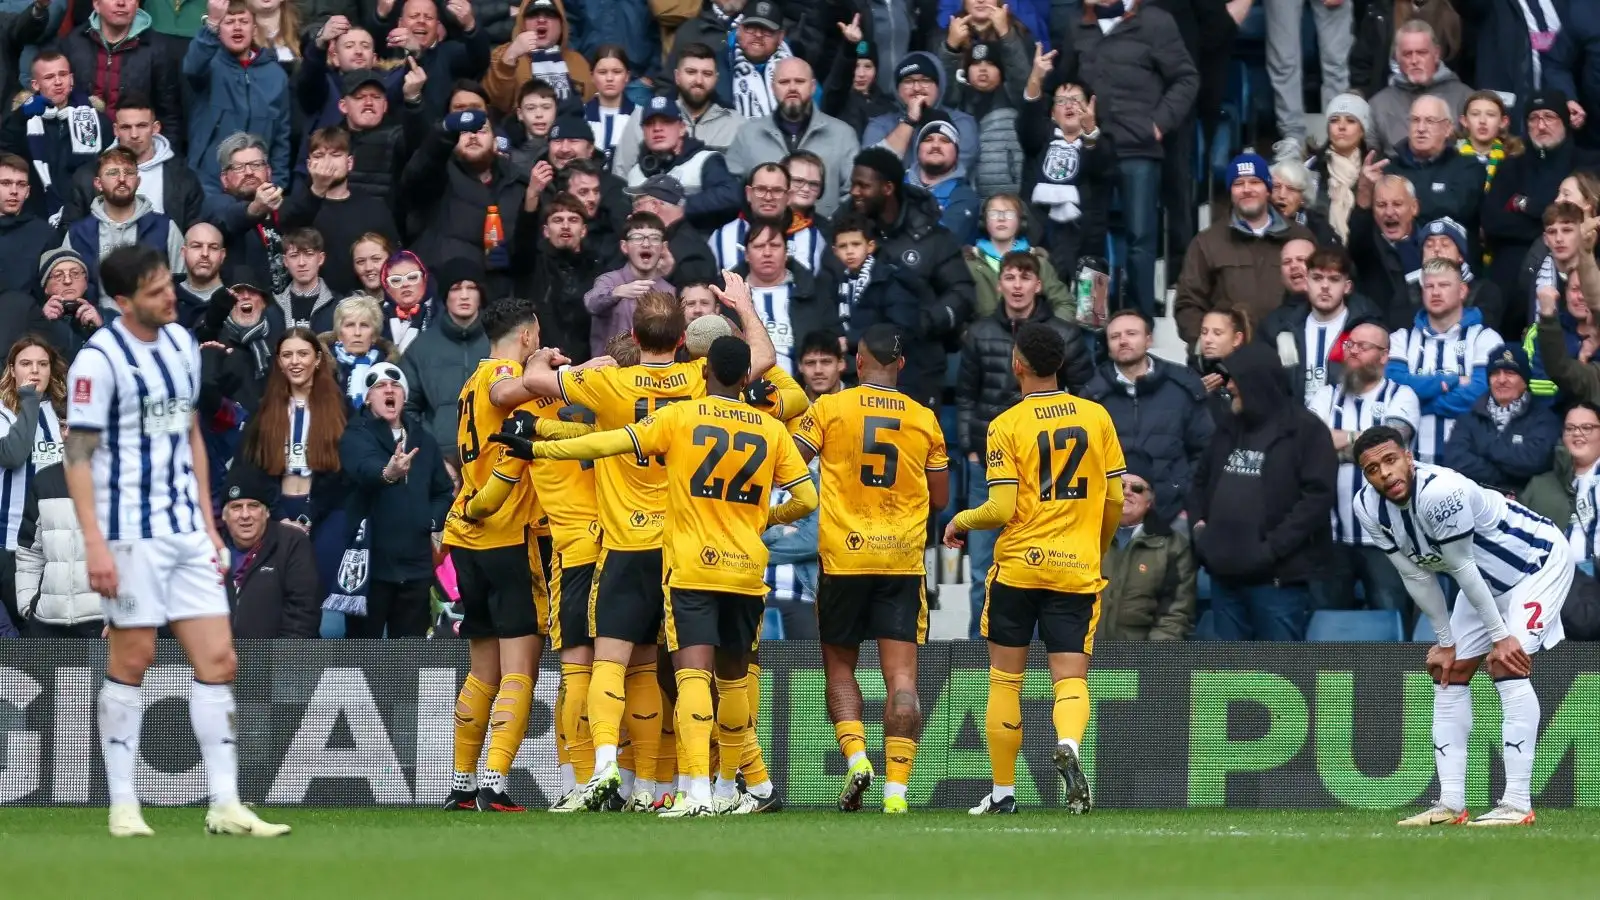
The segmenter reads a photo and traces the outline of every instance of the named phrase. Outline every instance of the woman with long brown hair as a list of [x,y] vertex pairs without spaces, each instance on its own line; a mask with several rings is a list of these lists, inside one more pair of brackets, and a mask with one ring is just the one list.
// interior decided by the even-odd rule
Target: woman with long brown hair
[[345,404],[334,374],[335,362],[313,332],[303,326],[289,329],[278,342],[259,408],[246,429],[234,466],[251,466],[279,484],[278,497],[271,510],[274,516],[309,532],[318,561],[319,581],[325,595],[344,549],[343,494],[339,447],[346,423]]
[[79,529],[72,502],[67,493],[63,462],[67,364],[51,344],[32,333],[20,339],[10,348],[0,382],[0,511],[5,531],[5,549],[16,554],[15,592],[3,599],[19,628],[31,637],[99,637],[103,615],[98,595],[89,589],[86,562],[81,542],[74,539]]

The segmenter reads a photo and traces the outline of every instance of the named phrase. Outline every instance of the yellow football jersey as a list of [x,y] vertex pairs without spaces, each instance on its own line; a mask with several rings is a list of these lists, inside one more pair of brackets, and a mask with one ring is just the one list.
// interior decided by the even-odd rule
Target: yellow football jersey
[[769,591],[764,578],[769,553],[762,540],[773,488],[788,489],[810,477],[809,470],[782,423],[738,399],[714,396],[672,405],[628,428],[639,459],[666,453],[668,537],[662,559],[669,587],[763,596]]
[[[675,403],[704,395],[703,363],[699,361],[562,371],[558,377],[563,401],[594,411],[599,430],[611,430],[637,423]],[[665,517],[667,468],[664,455],[640,459],[623,456],[596,461],[596,493],[603,546],[621,551],[660,548]]]
[[[529,470],[552,538],[552,549],[561,565],[571,568],[592,562],[598,557],[600,536],[593,461],[559,460],[538,460],[530,464]],[[564,404],[559,398],[537,398],[523,406],[541,418],[562,421],[592,421],[595,417],[589,410]]]
[[994,551],[998,581],[1011,587],[1048,589],[1065,593],[1094,594],[1107,584],[1101,575],[1102,529],[1109,479],[1122,475],[1126,462],[1110,415],[1099,404],[1058,391],[1029,394],[992,421],[987,432],[987,484],[1017,483],[1017,502],[1012,516],[998,536]]
[[462,519],[461,513],[466,500],[496,476],[494,470],[505,448],[488,441],[489,436],[498,431],[511,411],[498,408],[490,400],[491,388],[502,380],[522,377],[522,364],[514,360],[490,359],[481,361],[464,385],[459,398],[458,450],[461,461],[459,472],[462,484],[446,519],[443,541],[446,545],[471,549],[489,549],[516,545],[526,542],[526,528],[533,522],[532,505],[535,501],[532,484],[525,478],[495,513],[475,524]]
[[940,424],[932,411],[896,389],[867,384],[818,398],[796,428],[793,436],[821,457],[821,509],[819,521],[819,553],[823,571],[832,574],[923,574],[929,507],[927,472],[947,470],[949,463]]

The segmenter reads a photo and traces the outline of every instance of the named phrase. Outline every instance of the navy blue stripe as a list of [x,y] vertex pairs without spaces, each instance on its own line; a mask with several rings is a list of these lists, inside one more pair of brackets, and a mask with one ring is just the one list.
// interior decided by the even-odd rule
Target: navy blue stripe
[[202,530],[197,493],[197,482],[193,477],[192,458],[196,452],[203,452],[203,448],[195,448],[190,441],[193,419],[198,408],[199,386],[199,374],[197,348],[195,353],[189,353],[178,339],[179,333],[188,338],[188,333],[170,325],[163,328],[161,332],[181,360],[188,361],[184,367],[185,383],[185,395],[190,401],[191,409],[189,420],[181,436],[182,445],[188,448],[188,460],[175,460],[175,464],[181,465],[183,477],[181,495],[184,501],[189,520],[189,531]]
[[1490,539],[1480,535],[1476,535],[1473,544],[1474,548],[1482,551],[1504,564],[1512,570],[1524,574],[1529,574],[1538,567],[1529,568],[1530,561],[1524,559],[1509,549],[1495,543]]
[[[106,330],[117,343],[125,356],[137,393],[137,408],[136,417],[139,423],[140,473],[140,537],[148,539],[153,536],[151,527],[152,513],[153,472],[151,464],[152,446],[150,438],[145,428],[144,413],[148,397],[148,391],[131,348],[115,328]],[[118,490],[120,486],[119,480],[113,480],[113,491]],[[117,429],[120,430],[121,422],[117,421]]]
[[[178,468],[182,438],[179,432],[169,433],[170,451],[166,475],[168,486],[169,500],[168,519],[173,534],[182,532],[178,520],[178,510],[180,503],[180,480]],[[171,403],[179,397],[176,384],[169,369],[158,351],[151,354],[152,359],[160,374],[167,392],[167,402]]]

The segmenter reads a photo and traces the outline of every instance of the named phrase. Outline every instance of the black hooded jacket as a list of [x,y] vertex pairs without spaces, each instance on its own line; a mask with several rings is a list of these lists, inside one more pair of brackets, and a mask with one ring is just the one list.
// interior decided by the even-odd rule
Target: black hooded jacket
[[879,258],[891,260],[915,279],[926,282],[932,289],[931,304],[925,308],[919,339],[942,342],[948,351],[956,351],[961,330],[970,320],[976,295],[976,287],[956,237],[939,224],[942,213],[932,195],[922,188],[908,184],[900,186],[901,202],[898,217],[892,222],[880,225],[884,231],[876,252]]
[[1194,544],[1198,557],[1216,579],[1240,585],[1304,584],[1319,573],[1331,543],[1330,512],[1336,500],[1338,460],[1326,425],[1302,405],[1293,401],[1285,389],[1280,362],[1270,347],[1258,343],[1246,345],[1229,357],[1229,371],[1240,395],[1241,411],[1220,423],[1195,472],[1188,508],[1192,524],[1197,522]]
[[[1012,355],[1017,327],[1022,324],[1009,318],[1002,307],[992,315],[974,322],[964,337],[959,374],[956,385],[957,423],[957,446],[977,449],[984,443],[989,423],[1020,400],[1020,389],[1012,369]],[[1048,301],[1040,297],[1025,322],[1045,323],[1065,338],[1066,351],[1058,378],[1061,388],[1078,396],[1095,374],[1090,353],[1079,326],[1055,316]]]

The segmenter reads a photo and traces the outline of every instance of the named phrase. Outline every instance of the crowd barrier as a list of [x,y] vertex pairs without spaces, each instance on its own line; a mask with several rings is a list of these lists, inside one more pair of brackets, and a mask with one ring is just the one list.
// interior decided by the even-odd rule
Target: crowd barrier
[[[1435,796],[1430,729],[1432,686],[1421,669],[1422,645],[1103,644],[1089,679],[1094,707],[1082,757],[1103,808],[1239,807],[1244,808],[1389,808],[1416,804]],[[431,805],[442,803],[450,786],[453,701],[469,660],[460,642],[241,642],[237,688],[241,789],[247,801],[276,805]],[[93,717],[104,661],[104,644],[94,641],[0,641],[0,804],[104,805],[106,792]],[[983,733],[988,661],[983,644],[950,641],[922,648],[919,682],[925,725],[908,798],[914,806],[965,808],[989,788]],[[825,709],[824,679],[816,644],[777,641],[763,647],[760,733],[770,771],[790,805],[824,807],[834,803],[844,768]],[[1600,806],[1600,650],[1571,643],[1537,657],[1535,679],[1545,720],[1532,783],[1539,806]],[[176,644],[163,643],[143,685],[147,705],[137,779],[147,804],[184,804],[202,801],[206,784],[185,706],[191,675]],[[1050,762],[1052,690],[1041,650],[1036,646],[1024,689],[1025,743],[1016,788],[1023,806],[1057,805],[1061,788]],[[558,782],[551,727],[557,676],[554,660],[546,660],[526,741],[514,764],[510,793],[533,806],[551,801]],[[1482,675],[1473,684],[1475,719],[1467,799],[1474,808],[1488,806],[1502,785],[1497,693]],[[871,748],[881,748],[882,683],[871,648],[863,648],[861,669]]]

